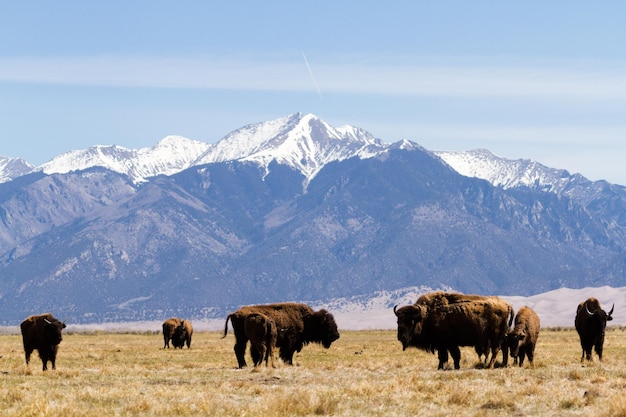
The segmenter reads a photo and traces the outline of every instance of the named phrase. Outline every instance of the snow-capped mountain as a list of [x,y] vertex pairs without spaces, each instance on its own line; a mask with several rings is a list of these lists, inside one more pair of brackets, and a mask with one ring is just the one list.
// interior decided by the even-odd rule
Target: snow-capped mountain
[[[152,147],[131,149],[115,145],[106,146],[98,145],[86,149],[66,152],[37,167],[21,159],[0,157],[0,184],[31,172],[41,171],[46,174],[65,173],[96,167],[101,167],[129,176],[134,183],[145,182],[147,178],[163,175],[172,175],[193,166],[217,162],[252,161],[267,170],[271,162],[289,166],[305,176],[305,186],[326,164],[354,157],[369,158],[391,149],[405,149],[421,148],[418,144],[405,140],[388,145],[365,130],[352,126],[333,127],[312,114],[296,113],[283,118],[252,124],[233,131],[215,144],[211,144],[178,136],[167,136]],[[550,168],[529,159],[510,160],[495,155],[488,150],[478,149],[467,151],[431,151],[461,175],[487,180],[495,186],[507,189],[521,186],[558,194],[564,192],[574,182],[590,182],[579,174],[570,174],[567,170]]]
[[12,158],[4,157],[0,156],[0,183],[8,182],[16,178],[26,174],[32,171],[35,167],[31,164],[24,160],[20,158]]
[[495,186],[506,189],[524,186],[558,194],[566,187],[573,177],[568,171],[559,169],[550,168],[531,160],[525,159],[511,160],[497,156],[485,149],[477,149],[468,151],[437,151],[433,152],[459,173],[466,176],[483,179],[488,181]]
[[266,168],[274,161],[280,164],[287,165],[302,173],[309,181],[329,162],[339,161],[357,156],[363,158],[372,157],[386,148],[383,143],[364,130],[351,126],[333,127],[311,114],[296,113],[287,117],[271,121],[248,125],[229,134],[209,149],[196,160],[196,165],[208,163],[234,161],[253,161]]
[[[20,176],[35,170],[48,174],[72,172],[98,166],[127,175],[136,183],[143,182],[148,178],[160,175],[172,175],[193,166],[218,162],[251,161],[267,169],[272,162],[288,166],[303,174],[308,182],[329,162],[339,161],[354,157],[366,158],[371,157],[386,149],[386,145],[365,130],[351,126],[332,127],[314,115],[297,113],[283,118],[249,125],[232,132],[213,145],[179,136],[169,136],[161,140],[152,148],[130,149],[115,145],[107,146],[98,145],[87,149],[67,152],[38,167],[21,171]],[[12,179],[19,175],[9,174],[0,164],[0,175]]]
[[190,167],[200,154],[206,151],[211,146],[206,143],[177,136],[167,136],[152,147],[135,150],[115,145],[109,146],[94,146],[87,149],[67,152],[36,168],[46,174],[63,173],[85,169],[97,166],[106,168],[116,172],[128,175],[135,182],[142,182],[147,178],[159,175],[171,175]]
[[[147,320],[175,314],[191,317],[218,317],[240,305],[285,300],[331,300],[341,298],[364,304],[378,290],[381,299],[372,308],[382,310],[394,296],[391,291],[415,286],[450,287],[466,293],[528,295],[564,287],[623,287],[626,274],[626,187],[591,181],[527,161],[508,161],[486,152],[474,153],[473,164],[484,168],[458,174],[464,167],[406,140],[386,145],[364,131],[351,127],[334,128],[312,115],[297,114],[248,126],[233,132],[214,145],[168,136],[154,147],[135,150],[105,145],[65,154],[40,167],[38,173],[0,185],[0,278],[0,323],[15,323],[33,311],[54,311],[66,319],[77,322]],[[469,153],[455,156],[467,164]]]

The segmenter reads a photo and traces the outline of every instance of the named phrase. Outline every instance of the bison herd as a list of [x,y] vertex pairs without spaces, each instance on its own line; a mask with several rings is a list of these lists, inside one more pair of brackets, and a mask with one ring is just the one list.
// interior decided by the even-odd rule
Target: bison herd
[[[509,355],[517,366],[522,366],[526,358],[532,367],[540,327],[540,318],[531,308],[524,306],[515,315],[511,305],[499,297],[473,295],[438,291],[421,295],[413,305],[394,307],[393,311],[397,318],[397,338],[403,349],[415,347],[438,355],[438,369],[444,369],[450,355],[455,369],[460,369],[461,347],[473,347],[480,358],[484,355],[485,367],[494,368],[498,354],[502,350],[502,365],[507,367]],[[239,369],[247,366],[245,354],[249,341],[251,358],[254,366],[274,364],[276,351],[284,364],[293,365],[293,356],[309,343],[317,343],[328,349],[340,336],[337,325],[332,314],[323,309],[315,311],[305,304],[293,303],[278,303],[262,305],[245,306],[228,315],[226,319],[223,338],[227,336],[229,320],[235,337],[234,351]],[[34,350],[38,351],[45,372],[48,361],[55,370],[56,357],[65,324],[48,313],[27,317],[20,325],[27,366]],[[592,349],[602,359],[606,322],[612,320],[614,305],[608,313],[604,311],[596,298],[590,298],[578,304],[575,320],[575,327],[578,333],[582,350],[581,361],[592,359]],[[171,343],[174,348],[191,348],[193,329],[190,321],[174,317],[165,321],[162,326],[165,350]]]

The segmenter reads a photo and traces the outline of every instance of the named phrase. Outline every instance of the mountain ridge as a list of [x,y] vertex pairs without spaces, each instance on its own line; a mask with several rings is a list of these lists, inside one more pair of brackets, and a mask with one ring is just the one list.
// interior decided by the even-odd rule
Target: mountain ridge
[[[545,170],[563,183],[558,187],[548,186],[549,180],[531,181],[513,186],[494,185],[485,179],[461,174],[440,155],[407,140],[386,145],[355,127],[332,128],[312,115],[295,115],[242,128],[217,147],[171,136],[143,153],[116,147],[90,148],[91,162],[130,154],[121,171],[87,164],[63,173],[32,172],[0,184],[0,318],[11,323],[34,311],[54,311],[75,322],[144,320],[171,315],[194,317],[217,317],[243,304],[291,300],[329,300],[417,286],[454,288],[464,292],[506,295],[529,295],[562,287],[623,286],[626,267],[626,193],[624,187]],[[283,158],[270,158],[272,146],[282,147]],[[154,175],[142,178],[139,168],[148,166]],[[504,165],[508,162],[484,152],[483,156]],[[178,145],[173,165],[165,158]],[[539,171],[546,167],[520,164],[521,168]],[[233,144],[239,137],[248,147],[243,150]],[[258,129],[265,133],[257,138],[253,133]]]

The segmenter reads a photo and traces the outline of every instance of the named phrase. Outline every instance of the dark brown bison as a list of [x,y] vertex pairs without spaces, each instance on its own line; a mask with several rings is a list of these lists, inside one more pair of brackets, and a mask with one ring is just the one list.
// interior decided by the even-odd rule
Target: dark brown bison
[[503,347],[504,360],[503,365],[507,366],[508,360],[508,351],[514,360],[514,364],[518,364],[521,368],[526,355],[531,366],[533,365],[534,356],[534,352],[540,330],[540,319],[534,310],[527,306],[523,306],[518,312],[514,321],[514,328],[507,333]]
[[179,318],[173,317],[163,322],[162,328],[164,341],[164,349],[170,347],[170,340],[173,338],[176,328],[180,326],[182,321]]
[[274,367],[274,353],[276,346],[278,334],[275,322],[264,314],[256,313],[251,313],[244,320],[244,329],[246,337],[250,340],[250,352],[255,367],[261,365],[264,360],[267,367],[269,359]]
[[23,321],[20,326],[25,354],[26,364],[29,364],[32,352],[36,349],[38,352],[43,364],[43,371],[47,371],[47,363],[49,360],[54,371],[58,346],[62,340],[62,330],[66,327],[65,323],[59,321],[50,313],[45,314],[30,316]]
[[174,348],[178,348],[182,349],[186,343],[187,348],[190,348],[193,332],[193,326],[189,320],[182,320],[179,325],[175,327],[173,334],[171,338],[172,344]]
[[394,309],[397,319],[398,329],[397,338],[402,343],[403,349],[412,346],[431,352],[437,351],[439,360],[438,369],[443,369],[448,357],[448,351],[453,358],[455,370],[460,368],[460,346],[474,346],[479,354],[491,351],[491,358],[487,366],[492,368],[514,315],[512,306],[500,298],[442,292],[433,292],[421,296],[414,305]]
[[223,337],[227,337],[228,321],[231,321],[236,340],[234,348],[239,368],[247,366],[244,356],[249,338],[245,331],[245,318],[252,314],[261,314],[272,320],[275,324],[277,331],[277,338],[276,345],[279,349],[279,356],[285,363],[292,365],[294,352],[300,352],[304,345],[311,343],[320,343],[326,348],[330,347],[332,343],[340,337],[333,315],[323,309],[316,312],[305,304],[289,303],[280,303],[264,305],[246,306],[242,307],[227,317]]
[[592,348],[594,348],[601,362],[602,360],[603,347],[606,325],[607,321],[613,320],[612,315],[614,308],[614,304],[608,314],[602,309],[599,301],[595,298],[590,298],[578,304],[575,320],[575,326],[579,336],[582,349],[581,363],[585,358],[590,362],[592,359]]

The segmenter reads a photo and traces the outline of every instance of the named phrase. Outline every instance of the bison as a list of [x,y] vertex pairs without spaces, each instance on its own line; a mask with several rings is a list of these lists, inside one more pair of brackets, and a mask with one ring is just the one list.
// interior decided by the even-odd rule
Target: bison
[[250,341],[250,352],[255,367],[261,365],[264,360],[267,367],[269,359],[274,367],[274,353],[276,346],[278,334],[275,322],[264,314],[256,313],[247,315],[244,321],[244,327],[245,335]]
[[460,346],[474,346],[478,352],[487,354],[491,350],[491,358],[487,366],[492,368],[514,315],[512,306],[500,298],[442,292],[433,292],[421,296],[414,305],[406,306],[400,308],[394,307],[398,326],[397,338],[402,343],[403,349],[412,346],[431,352],[437,351],[439,360],[438,369],[443,369],[448,357],[448,351],[453,358],[455,370],[460,368]]
[[65,322],[59,321],[50,313],[39,315],[32,315],[25,319],[20,325],[25,354],[26,364],[29,364],[32,352],[36,349],[38,352],[43,364],[43,371],[47,371],[47,362],[50,361],[53,370],[55,369],[56,357],[59,345],[62,340],[62,331],[66,326]]
[[182,320],[179,325],[175,327],[171,340],[174,348],[178,348],[182,349],[186,343],[187,348],[190,348],[193,332],[193,328],[191,322],[188,320]]
[[586,358],[587,362],[592,360],[592,349],[594,347],[600,361],[602,361],[603,346],[606,326],[606,322],[612,320],[612,314],[614,310],[614,303],[608,314],[602,309],[599,301],[595,298],[590,298],[578,304],[575,320],[575,326],[579,336],[582,349],[581,363]]
[[182,321],[179,318],[173,317],[168,319],[162,324],[162,328],[164,341],[164,349],[170,347],[170,341],[174,335],[176,328],[180,326]]
[[518,312],[514,321],[514,328],[507,333],[503,347],[504,366],[508,365],[508,353],[510,350],[510,355],[514,360],[514,364],[518,364],[521,368],[526,355],[531,366],[533,365],[534,353],[540,329],[540,319],[534,310],[527,306],[523,306]]
[[293,356],[295,352],[300,352],[303,347],[310,343],[320,343],[326,348],[330,347],[332,343],[340,337],[333,315],[324,309],[315,311],[305,304],[291,303],[278,303],[263,305],[245,306],[230,314],[226,319],[223,337],[226,337],[228,329],[228,321],[231,321],[236,340],[234,348],[239,368],[245,367],[246,363],[244,355],[249,338],[245,330],[245,319],[252,314],[261,314],[274,322],[277,330],[277,336],[276,345],[279,349],[279,355],[283,362],[289,365],[293,364]]

